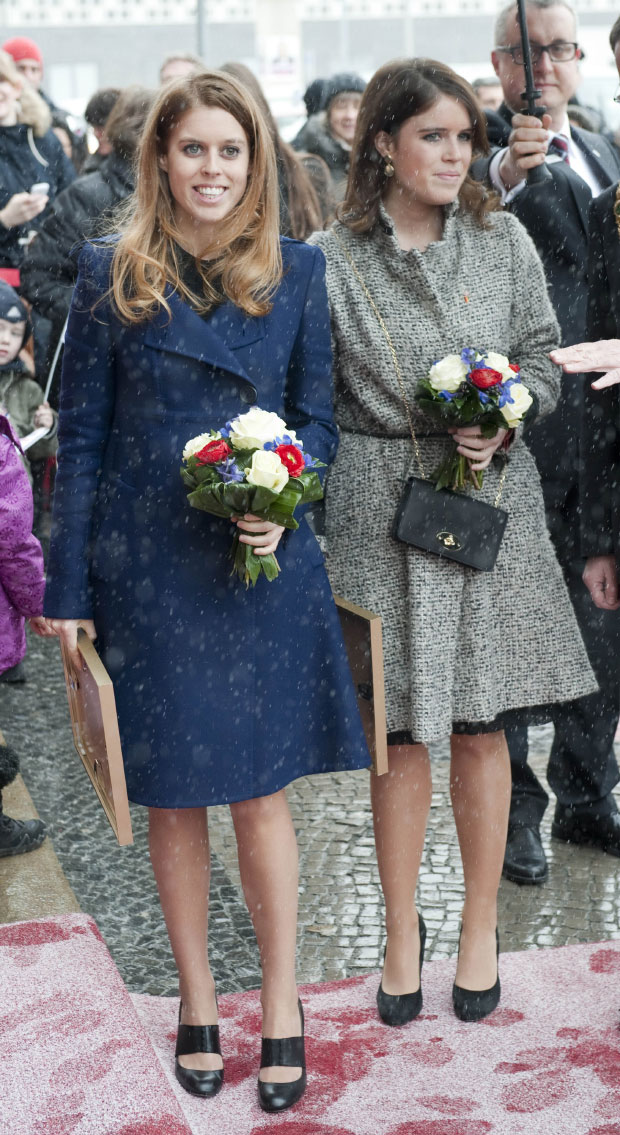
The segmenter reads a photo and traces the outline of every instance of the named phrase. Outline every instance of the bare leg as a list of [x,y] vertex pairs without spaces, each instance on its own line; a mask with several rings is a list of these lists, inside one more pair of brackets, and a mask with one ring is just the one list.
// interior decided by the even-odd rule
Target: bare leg
[[[301,1029],[295,971],[298,891],[298,855],[296,838],[285,793],[281,791],[272,795],[230,805],[237,839],[240,871],[244,893],[258,942],[262,971],[261,1001],[263,1014],[263,1035],[272,1038],[299,1036]],[[267,1082],[282,1083],[299,1079],[301,1068],[271,1067],[261,1069],[260,1078]]]
[[[210,867],[207,815],[205,808],[179,809],[165,809],[149,808],[149,840],[150,854],[169,937],[179,974],[180,997],[183,1003],[182,1022],[191,1025],[217,1024],[214,980],[210,971],[207,949],[208,903]],[[186,1068],[210,1070],[222,1068],[222,1058],[215,1054],[197,1053],[179,1058],[179,1062]]]
[[387,948],[382,983],[384,992],[394,995],[415,992],[419,987],[419,926],[415,895],[431,798],[432,784],[428,751],[423,744],[408,746],[389,746],[389,772],[381,776],[371,775],[371,796],[378,864],[386,908]]
[[497,976],[495,931],[497,924],[497,897],[505,851],[511,790],[511,774],[508,750],[503,732],[471,736],[452,734],[451,795],[463,866],[465,885],[461,944],[456,976],[456,984],[469,990],[483,990],[493,986]]

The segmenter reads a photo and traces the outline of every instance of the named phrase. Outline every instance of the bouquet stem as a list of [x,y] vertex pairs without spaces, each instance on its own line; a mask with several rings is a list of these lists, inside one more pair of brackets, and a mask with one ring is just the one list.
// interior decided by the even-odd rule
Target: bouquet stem
[[458,453],[455,446],[454,452],[447,457],[433,474],[437,490],[446,488],[455,491],[463,490],[471,483],[477,490],[482,487],[484,476],[484,471],[475,472],[471,467],[471,463],[469,459]]
[[252,546],[241,542],[238,529],[234,535],[230,553],[233,564],[230,575],[235,574],[247,587],[255,585],[262,572],[269,581],[275,580],[281,569],[274,554],[263,556],[256,555]]

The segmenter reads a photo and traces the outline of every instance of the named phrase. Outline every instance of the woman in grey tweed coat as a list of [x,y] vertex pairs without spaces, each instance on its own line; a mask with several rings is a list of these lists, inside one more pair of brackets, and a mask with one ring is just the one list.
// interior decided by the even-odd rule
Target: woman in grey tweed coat
[[[538,474],[519,430],[483,440],[476,426],[458,430],[452,439],[413,405],[416,385],[437,359],[471,345],[504,354],[520,366],[537,414],[551,411],[559,394],[559,373],[546,356],[559,340],[540,262],[529,236],[514,217],[496,211],[467,175],[472,156],[487,149],[484,121],[468,84],[440,62],[417,60],[388,63],[371,79],[362,101],[342,222],[311,239],[325,251],[335,359],[336,413],[341,433],[339,453],[328,480],[326,503],[328,567],[334,591],[383,616],[390,773],[371,779],[378,860],[386,904],[387,948],[377,1006],[388,1024],[404,1024],[421,1009],[420,969],[425,927],[415,908],[415,892],[430,801],[431,777],[426,743],[451,734],[451,792],[464,869],[466,893],[453,1001],[456,1014],[469,1021],[485,1016],[500,1000],[496,949],[497,895],[505,846],[510,790],[510,766],[503,728],[517,709],[575,698],[595,690],[596,685],[547,531]],[[510,516],[494,572],[478,572],[393,540],[390,530],[406,477],[419,474],[397,377],[386,338],[354,270],[354,264],[386,323],[404,379],[427,476],[455,444],[485,476],[479,499],[494,502],[504,461],[495,453],[507,447],[508,465],[502,504]]]

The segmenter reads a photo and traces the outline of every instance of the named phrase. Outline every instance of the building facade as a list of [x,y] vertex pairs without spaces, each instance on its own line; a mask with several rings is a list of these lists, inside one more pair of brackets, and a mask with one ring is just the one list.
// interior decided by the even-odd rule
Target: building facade
[[[284,113],[284,105],[298,106],[301,92],[311,79],[351,68],[368,77],[385,60],[409,54],[437,58],[452,65],[468,78],[490,73],[489,58],[497,0],[0,0],[0,23],[7,35],[27,35],[39,42],[46,60],[46,84],[54,100],[79,112],[91,92],[99,86],[136,82],[155,86],[162,58],[174,51],[199,53],[209,67],[235,58],[249,64],[262,80],[277,112]],[[583,68],[585,97],[613,117],[614,104],[610,102],[617,79],[606,36],[619,11],[606,0],[580,0],[577,4],[586,56]]]

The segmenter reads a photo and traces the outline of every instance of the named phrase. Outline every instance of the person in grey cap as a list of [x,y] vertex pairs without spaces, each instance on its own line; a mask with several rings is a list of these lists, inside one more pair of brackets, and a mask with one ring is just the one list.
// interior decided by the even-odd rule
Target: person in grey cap
[[6,417],[18,438],[23,438],[37,429],[44,428],[48,430],[21,455],[28,475],[32,481],[30,459],[39,460],[54,456],[57,448],[57,415],[45,399],[44,391],[31,374],[20,354],[32,331],[28,309],[20,296],[7,283],[0,279],[0,414]]
[[309,120],[303,131],[303,139],[297,138],[294,143],[294,147],[317,155],[325,161],[332,175],[336,200],[341,200],[344,196],[349,169],[350,155],[361,97],[366,85],[361,77],[353,73],[340,73],[327,80],[323,97],[322,112]]

